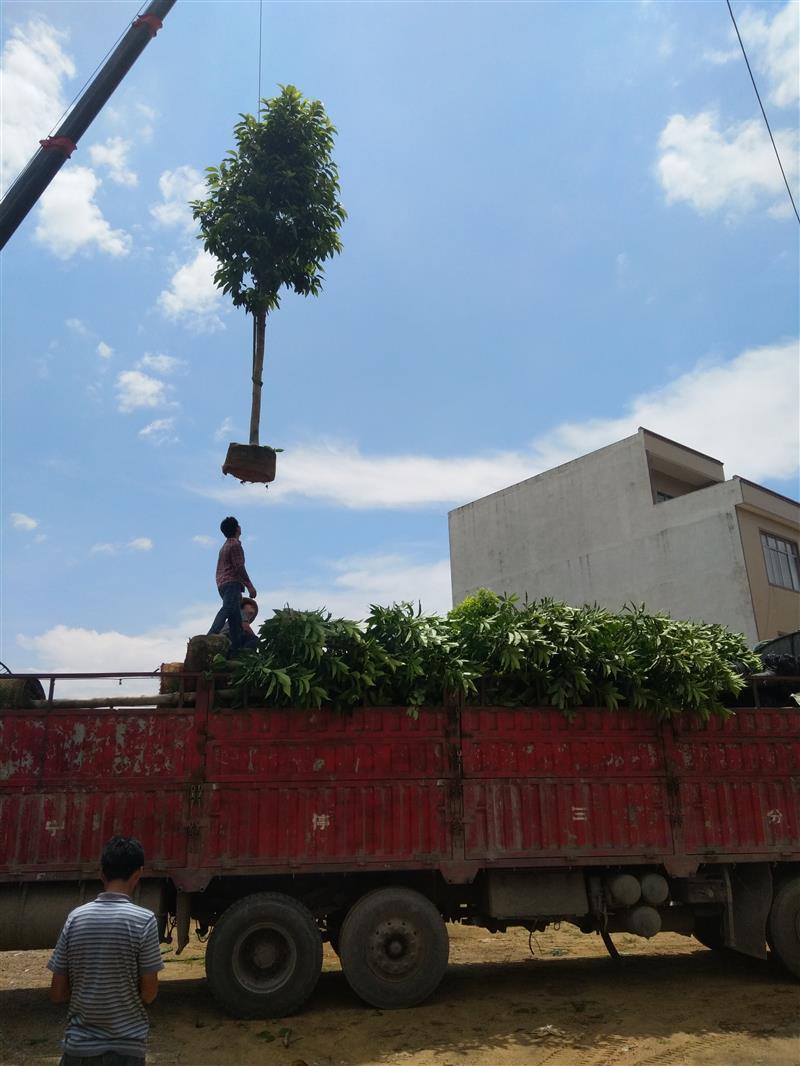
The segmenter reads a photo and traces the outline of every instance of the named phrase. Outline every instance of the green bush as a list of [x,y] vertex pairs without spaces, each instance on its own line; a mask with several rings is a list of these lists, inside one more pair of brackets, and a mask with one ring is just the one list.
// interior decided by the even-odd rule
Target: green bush
[[743,637],[717,625],[679,621],[632,606],[618,614],[596,606],[574,607],[547,599],[524,604],[483,589],[454,608],[447,616],[427,615],[409,603],[372,607],[364,624],[334,618],[326,611],[277,610],[260,628],[258,649],[243,654],[234,668],[233,683],[251,700],[275,706],[319,707],[324,704],[343,710],[357,705],[403,705],[414,715],[420,706],[441,704],[445,698],[460,698],[471,704],[502,706],[554,706],[569,714],[580,706],[629,707],[661,719],[684,713],[703,718],[731,713],[721,701],[742,689],[744,671],[761,669],[758,657],[747,649]]

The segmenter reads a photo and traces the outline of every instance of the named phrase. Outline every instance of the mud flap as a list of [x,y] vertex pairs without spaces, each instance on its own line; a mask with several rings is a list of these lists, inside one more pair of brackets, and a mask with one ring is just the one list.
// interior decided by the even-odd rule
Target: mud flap
[[769,864],[760,863],[734,865],[723,870],[728,892],[728,903],[725,916],[725,945],[740,953],[761,959],[767,959],[766,942],[766,926],[773,895],[772,874]]

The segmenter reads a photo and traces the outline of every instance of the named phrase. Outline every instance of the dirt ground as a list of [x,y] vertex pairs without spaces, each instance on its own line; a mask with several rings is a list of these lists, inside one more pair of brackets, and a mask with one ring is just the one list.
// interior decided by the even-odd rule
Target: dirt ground
[[[439,990],[429,1002],[412,1010],[385,1013],[365,1006],[350,992],[335,956],[326,945],[324,970],[315,994],[302,1013],[291,1018],[246,1023],[228,1017],[216,1007],[204,982],[203,945],[193,942],[179,958],[166,949],[160,994],[151,1011],[150,1066],[473,1066],[735,1066],[798,1066],[800,1062],[800,985],[771,964],[706,950],[693,940],[666,933],[649,943],[623,934],[614,938],[625,959],[612,962],[598,938],[567,928],[529,938],[523,930],[495,936],[478,929],[451,927],[451,965]],[[65,1011],[46,1000],[48,951],[0,953],[0,1062],[5,1066],[55,1066]]]

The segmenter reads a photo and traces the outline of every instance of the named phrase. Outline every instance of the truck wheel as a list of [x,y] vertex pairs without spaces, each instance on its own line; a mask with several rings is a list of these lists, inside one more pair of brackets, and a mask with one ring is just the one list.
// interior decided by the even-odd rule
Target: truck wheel
[[387,1009],[411,1007],[423,1001],[437,988],[446,970],[449,954],[449,939],[444,922],[437,908],[421,893],[402,887],[388,887],[375,890],[360,898],[349,911],[342,927],[340,939],[340,958],[345,977],[355,993],[373,1007]]
[[721,915],[697,915],[694,920],[693,936],[703,945],[712,950],[725,950],[723,927],[723,920]]
[[796,877],[782,883],[776,889],[768,921],[768,939],[777,958],[790,973],[800,979],[800,878]]
[[236,1017],[249,1018],[281,1017],[297,1011],[311,994],[320,975],[322,964],[322,940],[313,916],[304,905],[290,897],[279,893],[258,893],[243,898],[225,910],[215,925],[210,938],[206,955],[206,974],[214,998],[223,1009]]

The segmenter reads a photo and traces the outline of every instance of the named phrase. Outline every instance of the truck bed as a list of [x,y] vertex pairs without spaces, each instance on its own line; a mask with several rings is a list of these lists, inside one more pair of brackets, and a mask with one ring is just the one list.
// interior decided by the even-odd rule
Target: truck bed
[[639,713],[581,709],[570,720],[551,708],[423,707],[415,719],[403,707],[359,708],[346,715],[326,709],[215,709],[212,686],[202,684],[189,702],[174,708],[58,708],[0,711],[0,882],[93,878],[103,842],[116,832],[139,837],[145,847],[148,874],[169,876],[184,891],[202,890],[214,876],[253,873],[312,873],[359,870],[436,869],[450,882],[468,881],[484,867],[659,863],[675,876],[686,876],[704,862],[800,860],[800,713],[795,709],[747,709],[705,725],[679,720],[660,724]]

